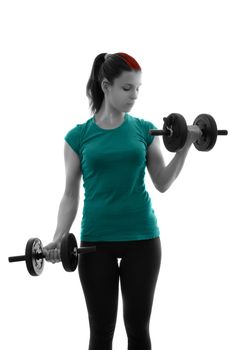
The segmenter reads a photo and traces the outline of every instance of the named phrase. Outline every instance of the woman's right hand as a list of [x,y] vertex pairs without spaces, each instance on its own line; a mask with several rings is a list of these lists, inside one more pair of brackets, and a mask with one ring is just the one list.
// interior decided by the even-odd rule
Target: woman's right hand
[[60,255],[61,239],[57,239],[47,245],[43,247],[43,251],[46,261],[54,263],[60,262],[61,260]]

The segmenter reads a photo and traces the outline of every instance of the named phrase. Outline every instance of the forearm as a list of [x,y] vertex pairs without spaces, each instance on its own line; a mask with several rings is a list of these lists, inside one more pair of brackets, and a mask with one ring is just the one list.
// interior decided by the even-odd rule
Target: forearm
[[62,234],[68,233],[73,222],[76,216],[78,207],[79,200],[79,196],[76,198],[71,197],[64,194],[60,204],[58,213],[57,222],[57,227],[54,236],[53,240],[59,239],[64,235]]
[[159,183],[159,187],[161,190],[161,192],[165,192],[172,184],[178,176],[182,169],[189,150],[190,149],[190,145],[184,147],[179,151],[178,151],[168,165],[163,168],[159,174],[158,183]]

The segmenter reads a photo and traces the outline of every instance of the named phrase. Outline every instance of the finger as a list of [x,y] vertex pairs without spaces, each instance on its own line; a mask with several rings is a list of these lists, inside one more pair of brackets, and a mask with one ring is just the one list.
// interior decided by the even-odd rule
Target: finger
[[57,261],[58,257],[58,251],[56,247],[54,250],[54,260]]
[[56,261],[55,257],[55,253],[53,249],[51,257],[51,262],[54,264]]
[[53,262],[54,258],[54,253],[52,248],[50,251],[49,249],[49,261]]
[[54,264],[60,261],[59,260],[58,252],[57,248],[53,249],[49,252],[51,253],[50,256],[50,261]]
[[56,259],[58,263],[61,259],[60,258],[60,249],[58,248],[56,248]]
[[50,261],[50,250],[44,249],[43,248],[43,253],[45,257],[46,261]]
[[44,249],[43,247],[42,251],[45,258],[46,260],[46,258],[48,254],[48,253],[47,249]]

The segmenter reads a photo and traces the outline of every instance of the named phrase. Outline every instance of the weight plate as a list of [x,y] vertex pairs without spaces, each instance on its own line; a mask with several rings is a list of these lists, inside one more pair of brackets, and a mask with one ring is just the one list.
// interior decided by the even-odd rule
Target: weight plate
[[74,272],[78,264],[78,255],[77,251],[78,247],[77,242],[75,237],[71,232],[63,237],[61,244],[60,253],[61,260],[64,268],[67,272]]
[[[25,253],[26,259],[26,265],[29,273],[33,276],[38,276],[42,273],[44,266],[44,260],[41,256],[42,253],[43,255],[43,249],[42,242],[37,238],[33,238],[29,239],[26,245]],[[37,256],[40,254],[40,257]]]
[[186,122],[184,117],[181,115],[177,113],[172,113],[166,118],[164,118],[164,124],[163,129],[166,133],[168,129],[172,131],[171,136],[167,136],[167,135],[163,136],[163,140],[164,144],[168,151],[172,152],[176,152],[182,148],[185,144],[187,137],[187,131],[188,131]]
[[216,142],[217,136],[217,127],[216,123],[214,119],[211,115],[205,114],[200,114],[194,121],[193,125],[197,125],[201,130],[202,131],[202,135],[195,143],[194,141],[194,146],[200,151],[210,151],[214,146]]

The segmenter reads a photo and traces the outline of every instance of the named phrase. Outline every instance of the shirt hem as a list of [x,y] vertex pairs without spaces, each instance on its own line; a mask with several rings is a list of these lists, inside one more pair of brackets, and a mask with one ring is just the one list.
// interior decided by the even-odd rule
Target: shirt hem
[[126,236],[118,237],[120,236],[110,238],[108,237],[101,237],[101,239],[98,237],[89,237],[81,236],[80,241],[83,242],[116,242],[135,241],[146,240],[155,238],[160,236],[160,233],[153,233],[155,234],[147,235],[142,235]]

